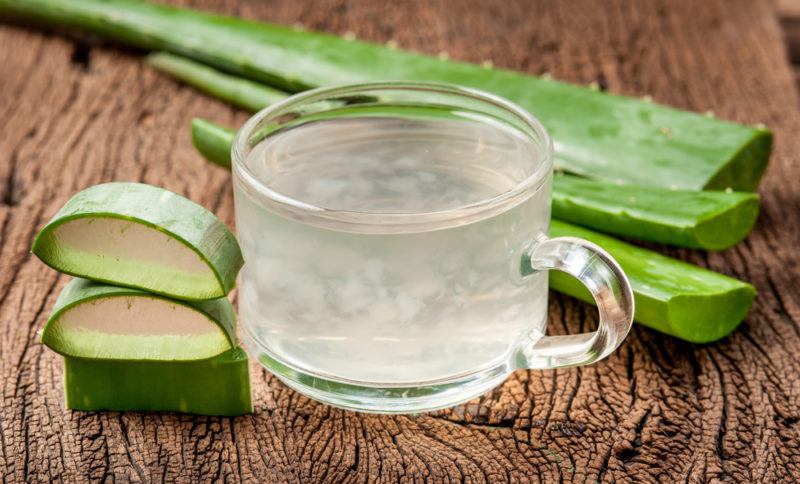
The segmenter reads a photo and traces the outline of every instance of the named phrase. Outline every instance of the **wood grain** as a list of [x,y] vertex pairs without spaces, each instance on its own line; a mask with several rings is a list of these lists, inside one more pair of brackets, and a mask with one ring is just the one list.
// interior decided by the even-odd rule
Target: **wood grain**
[[789,57],[794,64],[800,63],[800,1],[794,0],[777,0],[775,4],[780,23],[784,30],[784,34],[789,52]]
[[[734,0],[508,2],[499,0],[466,2],[228,1],[200,0],[182,3],[248,17],[291,24],[383,42],[393,39],[402,47],[512,68],[578,83],[595,82],[612,92],[653,97],[656,101],[750,124],[765,123],[776,131],[776,151],[761,190],[764,208],[754,233],[739,247],[720,253],[669,249],[667,253],[752,282],[760,292],[754,309],[740,329],[725,341],[705,346],[688,344],[637,326],[617,353],[595,366],[544,372],[517,371],[505,384],[477,401],[431,415],[391,417],[353,414],[323,406],[291,391],[253,364],[256,414],[235,419],[134,413],[74,413],[64,409],[59,358],[39,345],[37,334],[66,278],[48,269],[28,253],[33,235],[72,193],[88,185],[111,180],[138,180],[172,189],[203,204],[231,224],[234,219],[229,174],[202,161],[190,146],[188,119],[199,115],[235,127],[247,116],[145,68],[137,52],[116,50],[13,26],[0,26],[0,303],[0,369],[3,405],[0,409],[0,474],[5,482],[38,481],[188,482],[205,481],[330,482],[463,481],[673,482],[680,481],[787,482],[800,476],[800,287],[797,282],[800,230],[799,103],[771,2]],[[592,308],[553,294],[549,327],[556,333],[586,331],[597,322]]]

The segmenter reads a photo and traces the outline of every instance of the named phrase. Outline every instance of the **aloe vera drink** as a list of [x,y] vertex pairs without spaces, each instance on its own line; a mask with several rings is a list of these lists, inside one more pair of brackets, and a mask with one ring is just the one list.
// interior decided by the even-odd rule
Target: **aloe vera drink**
[[[248,171],[273,191],[268,197],[235,178],[238,235],[245,257],[239,303],[240,319],[254,350],[309,373],[350,381],[383,384],[406,384],[444,379],[488,368],[513,358],[514,351],[542,333],[546,318],[547,273],[520,278],[519,256],[528,242],[547,232],[551,177],[540,179],[541,186],[478,215],[474,208],[515,188],[540,162],[532,142],[511,129],[488,120],[460,119],[415,119],[384,117],[338,119],[306,123],[271,136],[253,148],[245,162]],[[281,199],[303,202],[300,208],[281,203]]]

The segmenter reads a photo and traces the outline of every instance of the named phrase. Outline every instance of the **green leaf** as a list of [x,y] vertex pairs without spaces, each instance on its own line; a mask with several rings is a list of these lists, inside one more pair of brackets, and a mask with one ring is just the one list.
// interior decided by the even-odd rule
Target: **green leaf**
[[[635,304],[635,320],[639,323],[657,330],[692,342],[703,343],[715,341],[724,337],[734,330],[746,316],[754,300],[755,290],[751,285],[727,276],[623,242],[617,239],[553,219],[551,226],[551,237],[581,237],[600,246],[616,259],[629,279],[634,292]],[[575,279],[561,272],[550,271],[550,287],[593,304],[593,299],[582,285]]]
[[765,169],[772,145],[772,134],[767,130],[743,126],[641,100],[614,95],[520,73],[411,53],[374,44],[176,7],[124,0],[31,0],[24,2],[0,0],[0,12],[84,30],[147,49],[168,51],[215,67],[221,70],[293,92],[309,88],[389,79],[396,80],[447,82],[480,89],[509,98],[538,117],[555,139],[557,167],[571,173],[608,181],[688,190],[717,189],[754,190]]
[[231,148],[235,134],[233,131],[203,119],[195,118],[191,122],[191,137],[193,145],[204,158],[218,165],[227,169],[231,169]]
[[148,64],[158,70],[166,73],[206,93],[236,106],[253,111],[257,111],[268,105],[288,97],[285,92],[270,88],[259,83],[226,74],[202,64],[183,57],[161,52],[148,55],[147,60]]
[[615,185],[566,175],[554,177],[553,202],[553,216],[561,220],[574,223],[608,233],[644,240],[685,247],[719,250],[731,247],[745,238],[752,228],[758,215],[759,196],[749,192],[700,191],[676,191],[631,185]]

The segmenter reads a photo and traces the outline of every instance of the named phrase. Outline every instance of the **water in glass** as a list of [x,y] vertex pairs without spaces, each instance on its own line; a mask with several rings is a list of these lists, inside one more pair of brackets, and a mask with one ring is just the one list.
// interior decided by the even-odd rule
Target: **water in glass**
[[[315,208],[303,217],[295,216],[280,203],[236,182],[237,231],[246,259],[239,301],[240,316],[257,350],[311,373],[362,382],[400,384],[440,380],[484,369],[505,361],[543,331],[546,315],[547,277],[544,273],[521,279],[519,261],[524,245],[546,231],[549,218],[550,178],[529,197],[477,219],[460,219],[457,213],[515,188],[540,161],[540,148],[515,131],[491,120],[393,118],[389,116],[334,119],[307,123],[273,134],[255,146],[245,161],[248,170],[281,197]],[[433,219],[447,211],[446,223],[436,225],[393,223],[410,213],[420,220]],[[384,214],[386,223],[379,225],[358,222],[360,213]],[[325,214],[347,212],[351,223],[345,224],[326,218]]]

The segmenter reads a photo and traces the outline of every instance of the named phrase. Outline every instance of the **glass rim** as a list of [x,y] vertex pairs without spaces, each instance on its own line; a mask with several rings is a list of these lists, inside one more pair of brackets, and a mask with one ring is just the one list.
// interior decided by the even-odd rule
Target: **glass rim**
[[[503,97],[480,90],[447,83],[395,81],[377,81],[311,89],[290,96],[257,112],[248,119],[236,133],[231,149],[231,167],[233,175],[274,203],[288,207],[292,212],[315,216],[340,224],[383,227],[390,226],[424,226],[424,230],[434,230],[443,224],[457,220],[465,223],[503,212],[522,202],[539,189],[552,171],[554,148],[552,139],[540,121],[528,111]],[[245,162],[249,148],[249,138],[258,130],[261,123],[276,113],[280,113],[288,107],[297,106],[331,97],[352,96],[381,90],[390,91],[414,91],[446,94],[468,98],[501,108],[521,121],[533,134],[517,129],[527,138],[538,137],[542,152],[539,165],[510,189],[472,203],[457,207],[423,212],[393,213],[333,209],[319,206],[288,196],[274,190],[247,167]],[[366,232],[383,233],[380,227]]]

